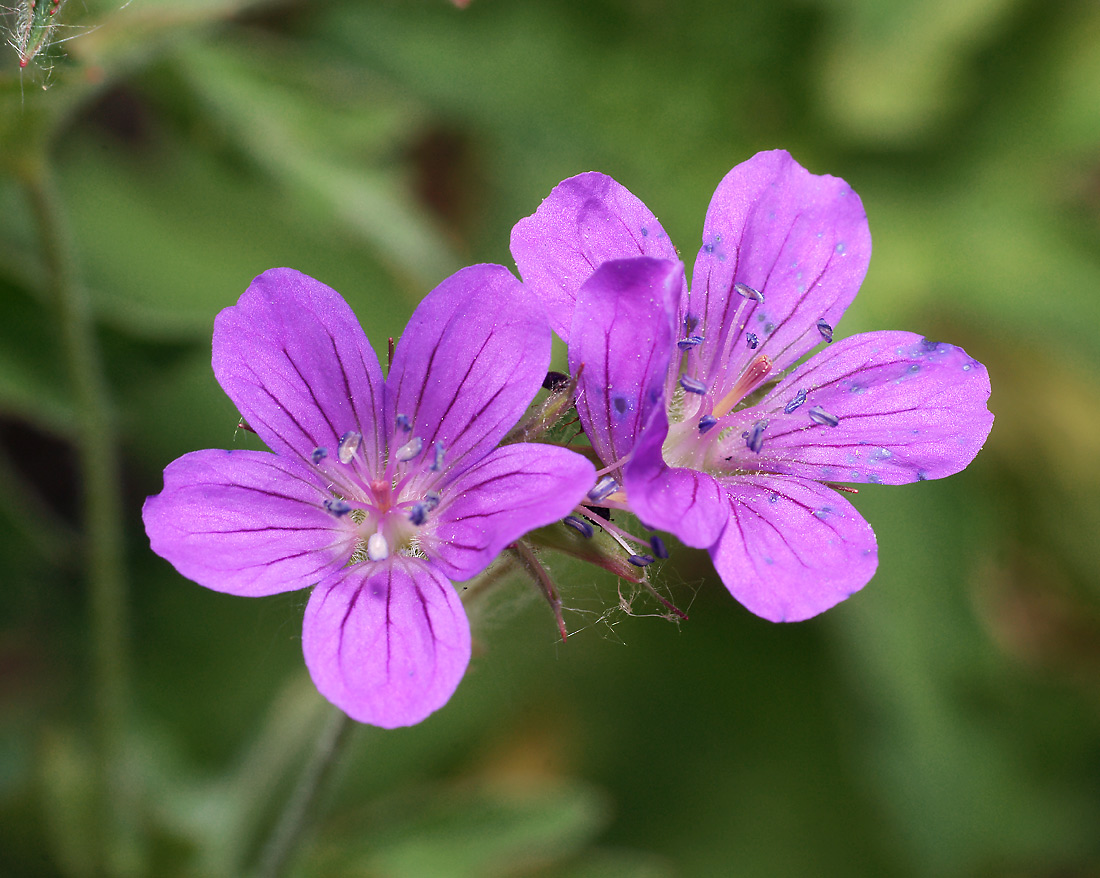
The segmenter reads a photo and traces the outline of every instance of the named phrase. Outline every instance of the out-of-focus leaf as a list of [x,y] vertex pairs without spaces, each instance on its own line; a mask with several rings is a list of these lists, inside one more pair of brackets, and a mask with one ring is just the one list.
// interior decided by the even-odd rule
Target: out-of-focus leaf
[[319,876],[350,876],[364,873],[385,875],[391,878],[421,878],[425,875],[475,878],[495,874],[525,874],[541,867],[567,860],[607,822],[607,807],[602,795],[586,784],[533,781],[522,790],[490,786],[462,786],[421,790],[415,802],[391,803],[382,826],[364,833],[362,826],[342,830],[337,841],[334,837],[308,873]]
[[[256,46],[224,41],[214,49],[193,43],[177,56],[180,70],[225,131],[278,182],[298,189],[304,198],[318,199],[334,220],[370,247],[415,291],[425,292],[459,267],[457,260],[423,210],[418,210],[401,178],[401,167],[389,167],[377,157],[381,147],[395,148],[397,136],[408,130],[415,117],[382,95],[380,85],[353,69],[325,66],[315,57],[305,58],[291,45],[280,45],[261,52]],[[316,94],[328,95],[328,103],[317,105]]]
[[50,834],[53,858],[66,878],[85,878],[94,874],[96,852],[94,800],[95,764],[88,742],[69,730],[53,729],[39,738],[39,756],[41,800]]
[[[983,532],[993,520],[984,500],[965,484],[976,482],[973,473],[950,481],[868,494],[860,499],[880,537],[880,574],[846,613],[834,617],[854,666],[849,670],[862,704],[864,777],[873,778],[917,860],[919,874],[971,875],[987,864],[1013,862],[1074,862],[1087,854],[1088,827],[1100,820],[1100,810],[1090,794],[1090,782],[1073,770],[1076,754],[1086,751],[1092,732],[1083,708],[1065,700],[1056,711],[1031,712],[1027,704],[1050,702],[1037,687],[1024,696],[1028,682],[999,664],[997,653],[975,619],[969,596],[959,588],[961,574],[976,575],[981,562],[971,547],[989,544]],[[965,508],[965,517],[951,513]]]
[[830,118],[856,136],[877,143],[922,140],[963,100],[971,97],[975,83],[966,83],[967,64],[973,53],[985,47],[1001,23],[1021,4],[1021,0],[894,0],[888,3],[865,0],[840,5],[842,28],[830,46],[822,90]]
[[0,299],[3,303],[3,316],[0,320],[0,412],[18,417],[38,426],[63,435],[69,432],[72,421],[72,413],[62,353],[59,349],[59,335],[47,309],[20,289],[8,284],[0,277]]

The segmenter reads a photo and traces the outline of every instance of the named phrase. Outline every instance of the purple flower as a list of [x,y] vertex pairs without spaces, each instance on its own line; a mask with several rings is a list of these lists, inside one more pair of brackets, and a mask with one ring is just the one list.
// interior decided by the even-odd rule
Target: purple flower
[[[584,428],[603,461],[621,465],[627,504],[647,526],[670,531],[691,547],[707,548],[727,589],[752,612],[774,621],[802,620],[823,611],[865,585],[878,566],[875,534],[846,499],[828,486],[836,481],[898,484],[951,475],[971,462],[992,428],[987,370],[959,348],[904,332],[874,332],[833,341],[833,332],[864,278],[872,246],[860,198],[839,178],[811,175],[782,150],[759,154],[732,170],[718,186],[708,211],[689,290],[675,250],[650,210],[606,175],[588,173],[566,180],[512,233],[512,250],[526,285],[538,291],[554,329],[570,342],[570,367],[584,366],[578,388],[578,409]],[[801,365],[795,364],[821,344],[828,346]]]
[[388,377],[384,379],[375,352],[347,304],[334,290],[296,271],[274,268],[255,279],[236,305],[221,312],[214,325],[213,366],[217,379],[249,424],[274,452],[206,450],[186,455],[166,467],[163,492],[146,500],[143,516],[153,549],[184,575],[213,590],[259,597],[314,585],[304,617],[303,650],[311,676],[321,693],[356,720],[389,728],[417,723],[448,701],[464,673],[471,651],[469,623],[452,582],[466,580],[483,570],[504,547],[530,530],[563,518],[593,483],[592,463],[565,449],[535,444],[496,445],[520,417],[545,377],[550,355],[550,331],[525,303],[523,288],[505,268],[485,264],[465,269],[445,281],[420,303],[397,347]]

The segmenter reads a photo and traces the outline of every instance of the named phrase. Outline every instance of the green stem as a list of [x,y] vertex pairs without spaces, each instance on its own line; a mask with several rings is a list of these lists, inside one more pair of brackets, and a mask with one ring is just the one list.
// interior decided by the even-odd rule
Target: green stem
[[125,837],[126,818],[128,786],[123,767],[129,683],[124,643],[127,629],[127,614],[123,551],[122,507],[116,433],[111,403],[86,290],[75,280],[72,249],[62,207],[44,159],[24,164],[22,178],[37,227],[46,282],[60,333],[60,345],[74,398],[75,422],[72,436],[78,452],[82,486],[82,510],[88,582],[97,763],[96,819],[99,847],[97,873],[111,875],[131,872],[133,848]]
[[279,878],[290,864],[304,833],[311,823],[315,803],[333,769],[354,724],[343,711],[333,707],[329,720],[318,740],[314,751],[261,853],[256,878]]

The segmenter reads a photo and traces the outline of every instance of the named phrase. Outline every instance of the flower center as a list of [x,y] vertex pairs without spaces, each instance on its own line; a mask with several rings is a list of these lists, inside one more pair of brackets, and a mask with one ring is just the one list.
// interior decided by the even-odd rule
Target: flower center
[[349,563],[380,562],[394,554],[419,554],[419,534],[443,499],[440,490],[443,479],[445,448],[440,441],[426,449],[422,438],[414,435],[409,417],[399,414],[395,420],[395,430],[387,445],[386,460],[381,472],[371,472],[366,458],[360,451],[362,435],[351,429],[340,438],[335,455],[325,448],[316,448],[310,458],[311,467],[324,478],[330,495],[322,501],[323,508],[346,528],[356,543]]

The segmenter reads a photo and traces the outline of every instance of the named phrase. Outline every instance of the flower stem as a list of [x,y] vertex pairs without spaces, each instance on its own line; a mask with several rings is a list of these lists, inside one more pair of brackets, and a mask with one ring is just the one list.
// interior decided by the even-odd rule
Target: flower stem
[[45,157],[28,160],[19,169],[37,229],[48,294],[55,313],[74,406],[74,428],[72,437],[78,452],[82,486],[82,515],[88,580],[97,771],[95,818],[98,844],[96,872],[111,875],[132,872],[136,850],[125,828],[136,825],[128,819],[129,785],[123,768],[129,683],[125,645],[127,614],[123,551],[122,507],[116,433],[112,407],[87,294],[74,275],[72,248],[63,212]]
[[310,824],[314,805],[333,769],[354,724],[344,712],[333,706],[326,725],[318,739],[314,750],[261,852],[256,878],[279,878],[289,865],[303,835]]

